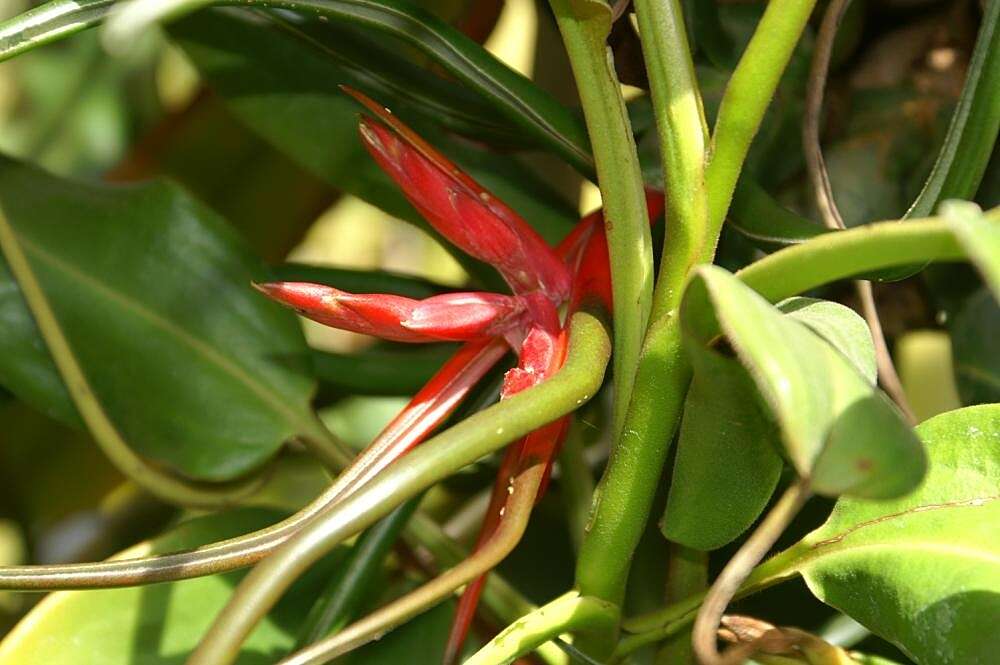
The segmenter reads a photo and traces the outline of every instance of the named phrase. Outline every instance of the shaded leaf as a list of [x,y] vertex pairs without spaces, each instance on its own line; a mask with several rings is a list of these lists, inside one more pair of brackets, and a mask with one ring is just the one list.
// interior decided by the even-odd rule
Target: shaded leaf
[[[757,519],[770,499],[782,469],[780,433],[761,403],[757,388],[740,362],[714,347],[705,347],[696,339],[688,339],[688,348],[695,373],[686,400],[667,506],[662,522],[663,532],[668,539],[701,550],[716,549],[735,539]],[[793,298],[778,304],[778,309],[787,316],[803,324],[824,339],[853,364],[858,373],[873,384],[875,379],[875,363],[873,346],[868,328],[864,321],[850,309],[836,303],[807,298]]]
[[969,405],[996,402],[1000,402],[1000,305],[987,289],[982,288],[968,299],[951,322],[950,329],[955,377],[962,403]]
[[717,344],[720,331],[747,370],[779,428],[785,453],[800,475],[810,478],[814,491],[832,496],[843,493],[873,498],[897,496],[915,487],[925,470],[921,445],[888,399],[842,354],[805,324],[785,315],[722,268],[707,266],[697,271],[688,286],[681,313],[687,337],[705,347]]
[[776,428],[759,403],[756,387],[738,361],[712,349],[692,348],[691,355],[694,373],[685,404],[667,505],[661,525],[664,536],[673,541],[700,550],[716,549],[735,539],[751,525],[765,507],[778,481],[783,465],[782,459],[774,445],[778,440]]
[[[222,220],[175,188],[161,183],[122,187],[90,185],[60,179],[6,159],[0,163],[0,197],[12,237],[21,248],[82,371],[89,393],[124,439],[137,453],[168,463],[191,477],[216,480],[236,477],[263,463],[289,436],[306,431],[311,418],[309,402],[314,387],[301,330],[294,316],[256,294],[248,285],[264,276],[263,268]],[[18,343],[4,354],[21,357],[21,371],[0,375],[4,384],[50,414],[72,414],[54,363],[38,349],[39,332],[26,309],[2,322],[8,326],[0,337]],[[2,290],[11,309],[10,282]]]
[[[0,665],[53,665],[86,663],[90,665],[180,664],[187,657],[224,606],[244,573],[240,571],[171,583],[103,590],[54,592],[33,609],[0,644]],[[236,663],[255,665],[277,661],[292,646],[296,629],[303,620],[318,583],[345,554],[339,550],[298,582],[244,643]],[[162,536],[120,553],[123,558],[190,548],[260,529],[281,519],[281,514],[257,509],[248,509],[191,520]]]
[[915,492],[897,500],[875,502],[841,498],[825,524],[779,558],[795,557],[795,567],[818,598],[844,612],[900,648],[921,665],[985,665],[995,662],[1000,645],[996,624],[1000,606],[1000,405],[985,405],[948,412],[923,423],[916,429],[928,450],[931,470]]

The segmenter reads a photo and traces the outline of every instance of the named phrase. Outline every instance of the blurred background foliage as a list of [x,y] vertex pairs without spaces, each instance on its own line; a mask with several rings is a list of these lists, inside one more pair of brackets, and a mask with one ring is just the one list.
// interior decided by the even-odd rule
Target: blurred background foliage
[[[250,100],[236,96],[213,68],[212,53],[199,42],[198,16],[164,33],[148,34],[126,54],[108,55],[93,30],[0,64],[0,152],[33,161],[58,174],[120,183],[165,175],[225,217],[271,265],[290,263],[408,275],[399,290],[465,285],[476,268],[461,264],[427,233],[370,205],[354,186],[338,187],[330,166],[303,151],[285,150]],[[981,15],[978,3],[967,0],[855,0],[839,33],[824,125],[824,145],[834,191],[848,225],[899,217],[926,179],[961,87]],[[155,533],[178,517],[175,511],[137,493],[112,468],[86,434],[50,420],[0,390],[0,564],[98,559]],[[948,265],[876,289],[879,307],[910,400],[921,420],[963,404],[1000,401],[1000,311],[968,267]],[[447,349],[403,349],[308,324],[307,338],[316,351],[324,418],[345,441],[360,448],[373,437],[444,357]],[[415,0],[571,105],[576,94],[548,7],[529,0]],[[812,37],[806,34],[753,147],[748,169],[783,205],[818,220],[804,169],[800,140],[802,108]],[[544,601],[572,585],[573,544],[564,522],[558,469],[553,487],[537,510],[525,539],[499,570],[533,600]],[[763,9],[759,1],[723,0],[712,7],[736,51],[714,42],[701,26],[705,0],[685,0],[708,113],[714,114],[733,60]],[[553,238],[566,230],[565,218],[599,205],[597,190],[551,156],[502,152],[504,161],[535,174],[523,191],[544,186]],[[657,142],[635,32],[623,21],[612,37],[648,181],[658,182]],[[451,535],[470,542],[496,460],[487,460],[430,493],[425,504]],[[788,583],[736,606],[748,614],[765,605],[771,621],[859,639],[865,635],[838,621],[798,583]],[[638,551],[628,610],[634,613],[660,603],[648,590],[661,588],[663,540],[652,530]],[[422,631],[447,633],[448,610],[437,610],[353,657],[351,662],[393,662]],[[263,494],[260,503],[287,510],[302,502],[324,482],[320,474],[296,471]],[[425,574],[418,555],[402,546],[386,565],[385,594],[394,594]],[[592,425],[607,417],[605,404],[595,399],[585,411],[577,432],[596,473],[608,450]],[[337,368],[345,353],[372,359],[372,371],[391,366],[391,375],[360,388]],[[727,229],[719,262],[733,268],[759,254],[745,238]],[[0,629],[7,629],[37,601],[34,595],[0,594]],[[977,198],[984,208],[1000,205],[1000,156],[994,155]],[[823,518],[813,504],[784,537],[790,543]],[[27,10],[29,0],[0,0],[0,20]],[[896,650],[870,636],[863,647],[907,662]],[[386,48],[405,51],[416,66],[426,66],[422,57],[386,39]],[[322,40],[324,26],[309,20],[298,26]],[[845,286],[823,294],[849,303],[853,292]],[[477,176],[488,182],[500,172],[486,160]],[[317,148],[334,156],[336,149],[320,131]],[[475,140],[455,139],[458,151],[479,147]],[[297,97],[305,113],[323,109]],[[292,451],[284,462],[294,471],[297,457]],[[712,556],[724,563],[732,547]],[[258,23],[244,26],[264,39]],[[356,156],[345,168],[361,168]]]

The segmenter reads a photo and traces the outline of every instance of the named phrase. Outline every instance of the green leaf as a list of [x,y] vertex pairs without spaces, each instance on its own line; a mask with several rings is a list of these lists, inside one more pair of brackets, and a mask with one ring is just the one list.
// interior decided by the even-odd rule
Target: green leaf
[[940,207],[940,213],[947,221],[951,229],[974,265],[978,268],[995,297],[1000,301],[1000,213],[1000,209],[994,209],[985,214],[975,203],[962,201],[947,201]]
[[[707,347],[717,344],[720,331],[750,375],[779,428],[785,453],[799,474],[810,479],[813,490],[826,495],[848,494],[870,498],[888,498],[908,492],[919,482],[925,468],[921,445],[889,400],[859,371],[854,362],[812,329],[819,326],[814,315],[783,316],[781,312],[725,270],[711,265],[698,269],[688,287],[681,312],[685,333],[692,342]],[[846,340],[857,339],[857,334],[846,333]]]
[[755,386],[739,362],[719,352],[692,344],[690,350],[694,373],[685,404],[678,440],[676,458],[666,507],[661,524],[664,536],[670,540],[698,550],[713,550],[731,542],[749,527],[765,507],[778,481],[783,465],[774,443],[778,442],[778,434],[771,420],[761,407]]
[[1000,641],[995,619],[1000,615],[1000,500],[1000,405],[983,405],[945,413],[922,424],[916,429],[928,449],[930,471],[918,490],[898,500],[875,502],[840,498],[827,522],[789,551],[797,560],[795,566],[815,595],[893,643],[922,665],[983,665],[996,662]]
[[996,92],[1000,87],[1000,50],[997,45],[1000,34],[1000,2],[988,2],[983,5],[983,16],[964,85],[944,141],[930,175],[923,189],[906,214],[907,218],[929,216],[943,200],[954,198],[970,199],[975,195],[989,161],[1000,130],[1000,96]]
[[[378,96],[380,88],[346,70],[336,60],[338,41],[319,43],[273,27],[248,14],[217,10],[192,16],[172,26],[171,33],[215,89],[226,99],[237,116],[255,131],[307,169],[341,189],[437,235],[404,198],[396,185],[378,168],[360,143],[357,127],[359,106],[339,89],[340,84],[356,85]],[[416,128],[478,181],[519,212],[549,241],[559,241],[576,220],[576,212],[549,187],[511,159],[484,151],[476,146],[445,137],[426,125],[426,120]],[[377,99],[411,122],[421,118],[405,115],[410,106],[394,107],[397,96]],[[396,58],[407,64],[402,54]],[[463,256],[463,265],[471,263]]]
[[[780,433],[762,405],[758,391],[748,373],[738,361],[713,347],[706,347],[697,339],[688,338],[688,350],[692,360],[694,374],[685,405],[672,481],[662,524],[664,535],[669,539],[699,550],[717,549],[738,537],[758,518],[768,502],[778,481],[782,468]],[[871,385],[875,380],[875,362],[873,345],[867,325],[858,315],[844,305],[810,298],[792,298],[779,304],[777,308],[788,317],[802,323],[840,352]]]
[[[17,313],[3,318],[4,360],[0,365],[0,380],[14,392],[53,415],[71,415],[59,373],[75,381],[74,399],[94,401],[121,438],[138,454],[167,463],[193,478],[216,480],[234,478],[264,463],[288,437],[308,431],[312,418],[309,402],[314,389],[302,332],[293,314],[257,295],[248,285],[266,276],[262,266],[222,220],[172,186],[160,183],[137,186],[115,187],[77,183],[5,159],[0,162],[0,199],[9,224],[3,248],[9,262],[15,243],[24,255],[26,273],[16,277],[36,280],[55,317],[55,333],[65,338],[81,376],[61,362],[59,370],[39,348],[39,332],[23,300],[18,312],[9,273],[4,270],[5,311]],[[7,371],[12,367],[11,356],[20,357],[20,371]]]
[[[90,665],[133,665],[137,663],[179,663],[190,653],[228,600],[244,571],[170,583],[117,589],[57,592],[48,596],[26,616],[0,644],[0,665],[54,665],[86,663]],[[237,662],[249,665],[279,660],[293,644],[295,633],[305,616],[316,587],[344,555],[344,551],[338,551],[297,583],[278,606],[259,625],[243,645]],[[121,553],[119,557],[134,557],[191,548],[262,528],[279,520],[282,515],[258,509],[244,509],[189,521],[155,540],[137,545]]]
[[950,324],[951,344],[955,376],[962,403],[967,405],[1000,402],[1000,334],[1000,305],[987,289],[983,288],[968,298]]

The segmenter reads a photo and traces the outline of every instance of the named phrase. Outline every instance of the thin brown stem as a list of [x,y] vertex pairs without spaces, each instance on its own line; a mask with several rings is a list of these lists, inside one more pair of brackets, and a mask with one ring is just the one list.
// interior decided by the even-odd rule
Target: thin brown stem
[[[817,205],[824,223],[828,228],[841,229],[847,228],[836,204],[822,150],[820,139],[820,126],[825,90],[833,48],[838,30],[851,0],[831,0],[825,12],[816,42],[807,89],[805,113],[803,123],[803,143],[808,173],[812,184]],[[879,379],[883,388],[896,403],[910,422],[914,424],[915,418],[907,400],[888,348],[879,318],[870,282],[858,279],[855,283],[862,313],[870,328],[874,344]]]
[[800,479],[788,488],[758,527],[730,560],[710,588],[697,614],[692,633],[692,641],[695,654],[702,665],[736,665],[743,662],[748,654],[742,648],[722,654],[718,650],[716,642],[717,631],[726,608],[743,582],[775,543],[810,495],[808,479]]

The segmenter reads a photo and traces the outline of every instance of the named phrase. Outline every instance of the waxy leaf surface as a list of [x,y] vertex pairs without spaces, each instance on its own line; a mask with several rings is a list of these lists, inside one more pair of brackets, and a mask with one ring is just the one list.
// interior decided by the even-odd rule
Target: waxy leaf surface
[[[309,402],[314,389],[305,342],[295,316],[250,289],[250,281],[265,278],[263,266],[221,219],[174,187],[159,183],[119,188],[66,181],[6,159],[0,162],[0,201],[12,238],[21,249],[83,374],[88,398],[95,400],[127,444],[139,454],[164,463],[193,478],[215,480],[234,478],[262,464],[289,437],[306,431],[311,421]],[[28,308],[6,268],[1,272],[3,360],[0,364],[0,383],[42,410],[70,422],[79,422]]]
[[920,665],[984,665],[995,663],[1000,650],[1000,632],[997,627],[1000,616],[1000,405],[975,406],[946,413],[922,423],[916,430],[927,447],[930,462],[927,477],[914,492],[892,501],[865,501],[841,497],[826,523],[790,550],[775,559],[795,559],[794,566],[817,597],[854,618],[880,636],[896,644]]

